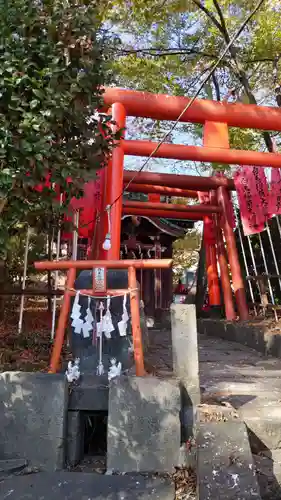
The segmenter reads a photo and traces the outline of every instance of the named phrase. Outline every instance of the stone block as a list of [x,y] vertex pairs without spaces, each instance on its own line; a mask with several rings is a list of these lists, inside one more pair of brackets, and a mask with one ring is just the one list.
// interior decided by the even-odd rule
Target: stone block
[[177,380],[171,379],[158,379],[154,377],[122,377],[110,383],[109,396],[108,430],[107,447],[107,466],[109,471],[128,472],[171,472],[178,463],[181,436],[180,431],[180,391]]
[[236,342],[256,350],[264,355],[271,355],[280,358],[281,356],[281,331],[278,326],[274,327],[262,321],[257,323],[239,322],[236,323],[225,320],[203,319],[198,319],[198,330],[200,334],[204,334],[209,336],[222,338],[222,339]]
[[83,457],[84,437],[84,424],[83,417],[80,411],[68,411],[67,420],[67,455],[66,459],[67,465],[74,466],[80,462]]
[[223,499],[234,500],[248,500],[252,499],[261,500],[252,454],[250,449],[246,427],[244,423],[240,422],[229,421],[222,423],[209,422],[198,424],[197,447],[197,465],[198,499],[203,500]]
[[196,313],[195,305],[190,304],[173,304],[171,307],[172,343],[173,361],[173,367],[175,375],[181,380],[182,380],[188,393],[190,391],[193,395],[197,394],[197,400],[193,402],[196,404],[200,402],[199,377],[198,344]]
[[12,372],[0,373],[0,459],[20,458],[26,459],[30,465],[45,470],[55,470],[63,467],[65,460],[65,442],[66,418],[68,395],[67,385],[64,375],[56,374]]
[[111,500],[115,499],[146,500],[174,500],[175,493],[173,484],[168,480],[158,478],[154,479],[147,478],[140,476],[105,476],[97,474],[82,473],[76,472],[64,472],[46,473],[42,473],[7,479],[0,484],[0,499],[16,500],[33,499],[35,500],[40,499],[69,500],[73,499],[80,500]]

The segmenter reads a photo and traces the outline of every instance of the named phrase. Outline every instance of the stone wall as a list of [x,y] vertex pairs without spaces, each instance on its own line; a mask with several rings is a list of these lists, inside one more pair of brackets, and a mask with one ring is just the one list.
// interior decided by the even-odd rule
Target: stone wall
[[278,358],[281,358],[281,329],[279,324],[272,321],[260,320],[253,320],[246,322],[231,322],[226,320],[210,319],[198,319],[198,332],[210,336],[218,337],[227,340],[237,342],[248,347],[252,348],[265,355],[271,355]]

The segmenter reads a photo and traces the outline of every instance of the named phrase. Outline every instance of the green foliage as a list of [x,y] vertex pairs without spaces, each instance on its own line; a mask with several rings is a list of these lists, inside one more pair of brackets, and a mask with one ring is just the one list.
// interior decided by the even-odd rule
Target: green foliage
[[147,201],[148,199],[148,195],[142,193],[126,192],[125,192],[123,196],[123,200],[143,201]]
[[173,245],[173,261],[174,279],[176,283],[182,275],[184,270],[188,269],[194,266],[198,261],[198,253],[200,248],[201,242],[201,233],[195,228],[186,233],[185,237],[180,239],[176,240]]
[[[180,95],[194,95],[203,77],[218,58],[227,43],[256,5],[256,1],[232,0],[200,0],[182,1],[142,0],[127,2],[117,1],[108,3],[103,15],[121,35],[121,43],[115,55],[113,63],[115,83],[124,87]],[[217,69],[213,77],[201,92],[200,97],[222,100],[227,96],[229,89],[236,88],[236,94],[230,101],[255,102],[259,104],[276,105],[275,86],[281,82],[281,61],[280,2],[274,0],[263,4]],[[258,131],[231,129],[230,134],[231,146],[235,148],[263,150],[265,146],[265,137]],[[174,135],[187,133],[196,141],[202,137],[202,128],[197,126],[178,124]],[[159,137],[163,135],[163,128],[158,128]],[[226,169],[221,165],[213,165],[213,168]]]
[[[17,221],[27,221],[32,224],[41,220],[40,230],[53,223],[54,214],[58,209],[57,195],[53,188],[55,182],[66,193],[65,206],[74,194],[79,195],[84,182],[93,177],[112,147],[112,135],[108,126],[108,116],[93,120],[93,115],[102,102],[101,85],[105,83],[105,65],[107,41],[97,22],[96,3],[85,0],[41,0],[0,0],[1,13],[0,22],[0,214],[0,245],[2,249],[10,229]],[[45,180],[46,175],[50,175],[50,186],[39,193],[32,188]]]
[[[7,277],[7,281],[11,284],[21,281],[24,262],[24,258],[26,243],[26,231],[19,227],[14,233],[7,238],[6,245],[6,249],[5,270]],[[37,234],[33,232],[30,237],[28,256],[28,275],[34,271],[34,260],[43,260],[47,258],[46,251],[46,236],[42,234]]]

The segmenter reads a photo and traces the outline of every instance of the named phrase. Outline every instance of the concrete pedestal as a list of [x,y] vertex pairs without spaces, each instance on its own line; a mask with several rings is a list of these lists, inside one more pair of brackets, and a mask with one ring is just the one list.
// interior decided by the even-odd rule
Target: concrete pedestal
[[171,309],[172,343],[173,363],[173,370],[180,383],[181,397],[181,442],[184,443],[190,439],[194,434],[194,430],[196,411],[196,405],[200,403],[199,363],[198,358],[197,325],[195,304],[172,304]]
[[198,353],[198,338],[197,331],[196,310],[194,304],[172,304],[171,309],[172,342],[173,362],[173,369],[175,374],[182,382],[191,397],[193,404],[198,404],[200,400],[199,368]]
[[122,473],[143,472],[173,472],[179,461],[180,437],[180,393],[177,381],[173,379],[158,379],[154,377],[121,377],[110,382],[109,397],[107,463],[108,470]]

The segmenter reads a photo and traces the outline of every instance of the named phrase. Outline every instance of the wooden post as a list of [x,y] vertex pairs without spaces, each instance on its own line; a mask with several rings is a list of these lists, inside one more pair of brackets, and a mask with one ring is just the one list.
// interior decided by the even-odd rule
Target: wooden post
[[229,262],[230,265],[234,290],[239,316],[241,320],[248,320],[249,316],[249,313],[247,304],[245,288],[241,270],[237,248],[234,233],[229,218],[229,207],[230,201],[226,191],[222,186],[218,190],[218,200],[223,212],[221,219],[222,221],[222,225],[226,242]]
[[[225,314],[227,320],[232,320],[236,319],[236,315],[233,298],[232,290],[231,288],[229,272],[227,256],[221,228],[221,217],[218,213],[213,215],[214,220],[216,233],[217,245],[218,262],[220,270],[220,277],[223,295]],[[210,194],[211,203],[216,204],[217,202],[217,198],[216,191],[212,190]]]
[[[207,279],[208,283],[209,299],[210,306],[220,306],[221,302],[219,280],[217,264],[217,256],[215,242],[215,237],[212,218],[210,217],[204,217],[204,222],[203,239],[205,247],[206,263]],[[210,236],[212,235],[212,242]]]
[[[111,260],[120,259],[121,231],[121,223],[123,198],[122,194],[123,190],[123,177],[124,155],[124,151],[122,145],[122,140],[120,140],[119,144],[114,147],[112,154],[112,159],[109,163],[108,168],[108,174],[106,190],[106,205],[111,206],[110,212],[111,232],[111,249],[106,252],[106,259]],[[126,123],[126,112],[124,106],[117,102],[112,105],[112,118],[116,123],[116,130],[123,129]]]
[[133,338],[134,354],[136,370],[136,376],[144,376],[145,374],[143,353],[142,336],[140,322],[139,299],[139,294],[137,285],[136,274],[136,269],[131,265],[128,269],[128,284],[130,291],[130,297],[131,317]]
[[[204,218],[204,240],[206,256],[207,278],[208,282],[210,306],[216,306],[221,305],[220,289],[219,282],[217,259],[216,238],[212,215]],[[228,129],[225,130],[225,124],[216,123],[207,121],[204,126],[203,145],[206,147],[223,147],[221,148],[229,147],[228,140]],[[205,233],[213,234],[214,241],[209,241]],[[210,194],[210,203],[211,201],[211,192]]]

